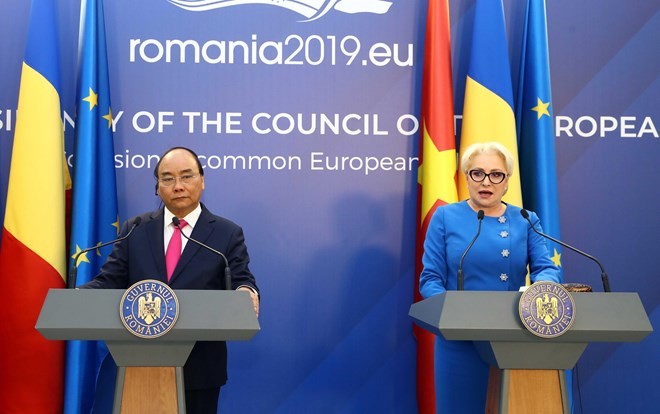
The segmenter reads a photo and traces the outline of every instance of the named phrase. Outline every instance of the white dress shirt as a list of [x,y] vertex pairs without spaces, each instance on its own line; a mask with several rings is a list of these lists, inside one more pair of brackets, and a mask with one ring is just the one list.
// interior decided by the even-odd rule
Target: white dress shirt
[[[164,252],[166,252],[171,238],[175,230],[175,226],[172,222],[172,218],[176,216],[165,207],[164,212]],[[186,221],[187,224],[184,228],[182,225],[182,231],[184,235],[190,237],[194,227],[201,214],[201,203],[196,208],[186,216],[181,219]],[[182,253],[188,241],[186,237],[182,236]]]

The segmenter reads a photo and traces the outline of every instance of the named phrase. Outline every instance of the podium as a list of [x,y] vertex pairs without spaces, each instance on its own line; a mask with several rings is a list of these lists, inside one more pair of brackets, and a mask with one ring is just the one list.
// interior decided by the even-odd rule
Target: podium
[[[522,292],[474,291],[448,291],[412,305],[409,314],[420,327],[436,335],[442,335],[447,340],[461,340],[474,341],[481,358],[492,366],[502,369],[496,391],[496,408],[500,414],[523,412],[543,413],[546,409],[539,405],[547,405],[550,399],[561,399],[554,402],[564,413],[570,413],[567,398],[566,384],[563,380],[563,370],[572,369],[590,342],[638,342],[650,334],[653,329],[637,293],[571,293],[575,303],[575,319],[571,328],[561,336],[549,339],[538,337],[525,329],[519,318],[517,306]],[[554,398],[545,393],[539,398],[535,397],[529,388],[535,386],[530,383],[513,387],[510,380],[513,374],[536,371],[560,370]],[[494,392],[492,381],[489,387],[489,393]]]
[[249,340],[259,331],[260,327],[249,296],[246,292],[201,290],[175,290],[179,303],[179,317],[173,328],[166,335],[151,339],[140,338],[130,333],[122,324],[119,314],[120,301],[125,290],[103,289],[82,289],[78,290],[50,289],[40,313],[36,328],[45,338],[52,340],[104,340],[118,368],[113,413],[155,412],[162,413],[185,413],[185,397],[183,383],[183,367],[196,341],[238,341]]

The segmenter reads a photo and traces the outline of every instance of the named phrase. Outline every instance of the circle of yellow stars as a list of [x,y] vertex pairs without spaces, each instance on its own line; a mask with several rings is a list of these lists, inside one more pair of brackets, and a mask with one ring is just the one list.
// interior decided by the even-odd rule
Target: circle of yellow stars
[[[82,99],[84,101],[89,103],[89,111],[93,110],[94,107],[98,105],[98,94],[94,92],[90,86],[88,96]],[[108,120],[108,128],[112,127],[113,117],[112,110],[109,106],[108,113],[102,116],[102,118]]]
[[[80,253],[85,249],[81,249],[77,243],[76,245],[76,249],[75,253],[70,257],[76,261],[75,265],[77,266],[81,263],[90,263],[90,262],[87,256],[89,252]],[[117,220],[110,225],[116,228],[116,234],[118,235],[120,231],[120,220],[118,215]],[[99,249],[95,249],[97,257],[102,255]],[[104,242],[99,242],[95,245],[98,246]]]

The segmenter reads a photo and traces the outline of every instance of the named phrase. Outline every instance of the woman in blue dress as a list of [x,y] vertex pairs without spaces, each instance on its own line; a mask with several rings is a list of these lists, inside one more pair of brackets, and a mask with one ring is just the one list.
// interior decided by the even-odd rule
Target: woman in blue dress
[[[457,273],[461,256],[477,232],[479,209],[484,211],[481,233],[463,261],[464,290],[497,291],[516,291],[524,285],[528,269],[532,281],[546,280],[556,282],[560,281],[559,271],[551,259],[544,239],[533,231],[520,213],[520,208],[503,202],[502,198],[508,189],[509,178],[513,172],[513,157],[505,147],[497,143],[492,142],[474,144],[465,151],[461,160],[461,169],[465,173],[470,199],[438,208],[431,219],[424,244],[423,269],[420,279],[420,293],[425,298],[450,290],[457,290]],[[447,341],[439,335],[436,340],[435,365],[436,404],[438,413],[484,414],[489,372],[489,365],[482,361],[471,341]],[[530,218],[538,230],[542,231],[537,214],[529,212]]]

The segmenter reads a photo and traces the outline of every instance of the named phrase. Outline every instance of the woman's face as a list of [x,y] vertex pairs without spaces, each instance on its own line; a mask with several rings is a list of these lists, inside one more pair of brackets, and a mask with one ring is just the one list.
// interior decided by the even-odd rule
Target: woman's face
[[[475,208],[482,209],[486,212],[500,207],[501,201],[508,188],[508,184],[509,178],[504,160],[496,154],[479,154],[472,159],[471,165],[466,176],[471,202]],[[484,178],[480,183],[470,177],[470,171],[479,171],[487,174],[496,173],[494,176],[482,177],[478,177],[478,179]],[[503,181],[495,185],[491,180],[498,181],[496,177],[497,173],[506,175]],[[478,176],[482,174],[474,174]]]

